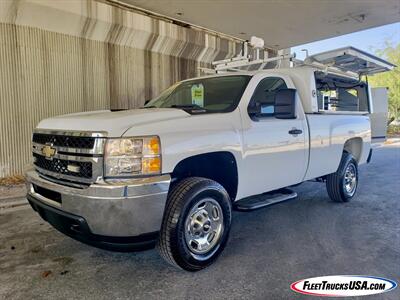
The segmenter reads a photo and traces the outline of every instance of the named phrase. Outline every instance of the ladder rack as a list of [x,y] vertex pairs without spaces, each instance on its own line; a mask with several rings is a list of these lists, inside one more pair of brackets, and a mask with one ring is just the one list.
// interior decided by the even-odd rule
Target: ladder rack
[[[238,56],[232,58],[220,60],[212,62],[213,69],[207,68],[199,68],[202,72],[209,74],[216,74],[228,72],[233,72],[244,71],[241,68],[252,66],[259,65],[258,67],[252,70],[260,70],[264,69],[267,64],[271,62],[278,62],[280,66],[280,63],[282,60],[287,59],[291,60],[295,58],[295,54],[287,54],[279,55],[275,57],[268,58],[268,52],[264,48],[264,42],[262,39],[252,36],[249,43],[249,41],[243,42],[241,51]],[[249,53],[249,45],[256,51],[253,58]],[[263,51],[263,57],[265,58],[260,59],[260,52]]]
[[[338,76],[361,80],[361,76],[365,76],[382,72],[393,70],[395,65],[376,56],[350,46],[308,56],[303,60],[296,59],[295,54],[284,54],[268,58],[268,53],[264,47],[264,40],[253,36],[249,41],[243,42],[241,52],[236,56],[232,58],[220,60],[212,62],[212,69],[208,68],[198,68],[203,72],[209,74],[215,74],[231,72],[245,71],[244,67],[257,66],[252,71],[262,70],[266,68],[267,64],[271,62],[278,62],[274,68],[280,68],[282,60],[289,60],[292,68],[305,66],[309,66],[328,74],[333,74]],[[249,55],[249,45],[253,51],[253,56]],[[263,58],[260,58],[261,51],[263,51]]]

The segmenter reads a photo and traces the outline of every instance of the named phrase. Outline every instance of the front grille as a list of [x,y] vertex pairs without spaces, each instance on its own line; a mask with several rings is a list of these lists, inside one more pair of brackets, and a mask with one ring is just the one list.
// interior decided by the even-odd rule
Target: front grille
[[[65,175],[77,177],[88,178],[92,178],[92,166],[91,162],[77,161],[73,161],[54,158],[51,160],[46,159],[45,157],[36,153],[33,153],[35,160],[34,164],[38,167],[48,171]],[[72,172],[68,170],[68,165],[79,166],[79,172]]]
[[32,141],[39,144],[51,144],[54,146],[72,148],[93,149],[95,142],[95,137],[86,137],[62,135],[47,134],[39,133],[34,133]]

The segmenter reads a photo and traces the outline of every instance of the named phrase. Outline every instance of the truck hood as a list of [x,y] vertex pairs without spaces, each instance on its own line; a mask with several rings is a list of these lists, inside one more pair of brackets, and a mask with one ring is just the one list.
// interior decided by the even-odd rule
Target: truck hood
[[108,132],[108,136],[113,137],[120,137],[129,129],[134,126],[143,125],[160,121],[190,117],[191,115],[180,109],[164,108],[151,108],[149,109],[138,109],[113,112],[106,110],[70,114],[46,119],[40,122],[37,127],[38,129],[63,130],[90,131],[103,131]]

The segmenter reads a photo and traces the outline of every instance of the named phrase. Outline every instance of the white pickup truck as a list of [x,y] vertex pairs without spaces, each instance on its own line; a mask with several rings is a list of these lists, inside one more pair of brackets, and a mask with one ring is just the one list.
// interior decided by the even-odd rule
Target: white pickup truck
[[386,129],[386,110],[373,111],[386,102],[384,90],[373,93],[361,76],[391,69],[394,65],[352,48],[348,48],[312,56],[293,68],[228,73],[191,79],[177,83],[139,109],[114,112],[100,111],[78,113],[42,120],[34,131],[32,145],[34,170],[27,172],[29,202],[42,218],[67,235],[80,241],[106,249],[129,250],[148,248],[156,244],[161,254],[168,262],[189,271],[199,270],[214,262],[227,243],[232,217],[232,209],[248,211],[296,197],[296,193],[287,187],[309,180],[325,182],[330,199],[337,202],[347,202],[355,195],[358,183],[358,166],[371,160],[371,132],[378,138],[384,138]]

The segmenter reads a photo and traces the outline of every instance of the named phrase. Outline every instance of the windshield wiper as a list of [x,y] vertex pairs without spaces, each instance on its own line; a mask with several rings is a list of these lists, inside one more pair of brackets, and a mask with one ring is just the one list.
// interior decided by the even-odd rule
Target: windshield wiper
[[[188,110],[192,112],[200,113],[201,112],[205,112],[208,110],[198,105],[194,104],[186,104],[184,105],[172,105],[168,108],[175,108],[185,110],[185,111]],[[139,109],[157,108],[159,108],[156,106],[144,106]]]

